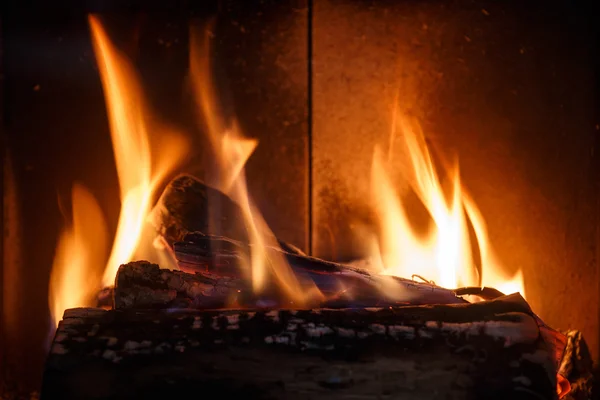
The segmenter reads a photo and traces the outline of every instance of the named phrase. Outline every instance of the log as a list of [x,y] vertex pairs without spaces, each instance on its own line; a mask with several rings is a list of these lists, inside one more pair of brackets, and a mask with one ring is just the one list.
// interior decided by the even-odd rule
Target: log
[[537,323],[521,296],[508,296],[494,301],[471,304],[362,309],[202,311],[194,310],[129,310],[74,309],[66,311],[56,333],[46,365],[41,395],[41,399],[156,399],[188,397],[262,399],[354,399],[358,398],[457,399],[556,399],[555,367],[552,353],[539,331]]
[[170,245],[177,241],[182,240],[187,233],[197,231],[215,235],[221,235],[243,241],[247,241],[247,234],[242,223],[243,219],[242,212],[238,205],[222,192],[205,184],[195,177],[188,175],[180,175],[172,180],[164,191],[150,215],[150,221],[158,232],[166,241]]
[[[222,236],[246,243],[248,242],[248,236],[243,221],[243,215],[239,206],[224,193],[206,184],[194,176],[183,174],[173,179],[167,186],[150,215],[150,221],[159,235],[163,237],[171,247],[175,242],[184,240],[186,235],[193,232],[201,232],[209,235]],[[303,255],[304,253],[298,247],[280,240],[277,240],[281,248],[288,253]]]
[[[158,265],[143,261],[138,261],[122,265],[117,272],[114,291],[114,303],[116,308],[194,308],[198,309],[230,307],[232,305],[247,307],[295,307],[294,302],[276,288],[256,293],[252,290],[251,281],[239,271],[238,258],[244,256],[239,253],[220,252],[212,255],[213,259],[203,258],[203,268],[199,267],[193,273],[160,269]],[[295,264],[293,268],[301,284],[308,290],[314,283],[320,291],[320,296],[308,299],[306,306],[336,308],[390,306],[404,305],[465,303],[466,301],[455,295],[452,291],[429,284],[395,277],[371,275],[363,271],[346,268],[342,265],[303,258],[304,264]]]

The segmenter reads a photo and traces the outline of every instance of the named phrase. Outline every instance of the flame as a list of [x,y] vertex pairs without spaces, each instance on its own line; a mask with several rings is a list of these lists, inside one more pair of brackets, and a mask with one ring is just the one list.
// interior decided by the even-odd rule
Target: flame
[[[101,286],[112,286],[119,266],[130,261],[135,257],[159,262],[162,267],[177,268],[176,262],[165,247],[154,242],[153,229],[146,222],[152,206],[152,201],[157,189],[185,157],[187,142],[175,132],[152,120],[152,130],[146,122],[151,113],[145,103],[137,74],[126,58],[114,47],[97,17],[90,16],[89,21],[96,57],[104,92],[120,189],[121,208],[113,244],[107,261],[107,254],[99,252],[96,237],[104,231],[105,223],[98,206],[92,195],[81,187],[75,187],[73,193],[73,227],[65,231],[59,243],[52,273],[54,278],[50,293],[54,320],[56,324],[65,308],[88,305]],[[104,272],[97,280],[91,272],[99,265],[105,265]]]
[[210,47],[211,31],[213,24],[209,24],[203,32],[197,27],[192,27],[190,37],[190,73],[193,92],[209,138],[218,166],[218,178],[211,184],[226,194],[240,206],[251,246],[250,254],[245,269],[251,276],[254,292],[260,292],[269,289],[269,284],[273,283],[287,295],[292,302],[299,306],[307,304],[307,302],[321,298],[321,294],[313,283],[300,282],[293,272],[282,254],[274,250],[279,247],[274,235],[249,196],[245,179],[244,166],[258,144],[257,140],[244,137],[235,117],[226,118],[223,112],[219,109],[217,91],[213,84],[211,69]]
[[[152,135],[146,121],[148,111],[137,75],[127,60],[115,49],[99,21],[95,16],[89,16],[89,22],[92,33],[94,47],[104,90],[109,119],[111,136],[119,180],[122,204],[114,244],[103,277],[103,285],[112,285],[118,268],[122,263],[130,261],[139,248],[144,228],[148,226],[145,222],[152,206],[152,200],[155,190],[176,167],[185,154],[185,141],[173,132],[164,128]],[[168,138],[153,159],[150,138],[159,136]],[[171,263],[170,267],[175,267],[177,263]]]
[[[407,277],[416,275],[423,276],[442,287],[453,288],[464,286],[492,286],[505,293],[524,292],[522,274],[520,270],[512,277],[505,273],[490,247],[485,222],[476,205],[462,187],[458,165],[453,165],[448,174],[452,185],[451,196],[447,197],[426,144],[422,130],[416,121],[395,112],[389,154],[386,160],[380,147],[375,148],[371,173],[371,188],[373,196],[373,205],[380,227],[372,254],[382,273]],[[391,178],[392,150],[396,129],[400,130],[409,161],[409,167],[404,173],[404,178],[429,213],[433,222],[431,229],[424,235],[418,233],[408,217],[405,206],[396,192]],[[469,231],[470,225],[473,229],[480,256],[479,268],[473,257]]]
[[49,303],[53,321],[57,324],[65,309],[69,308],[95,305],[93,296],[100,288],[100,280],[102,272],[102,268],[108,245],[108,232],[101,209],[92,194],[84,186],[74,185],[72,192],[72,223],[60,236],[51,273],[49,293]]

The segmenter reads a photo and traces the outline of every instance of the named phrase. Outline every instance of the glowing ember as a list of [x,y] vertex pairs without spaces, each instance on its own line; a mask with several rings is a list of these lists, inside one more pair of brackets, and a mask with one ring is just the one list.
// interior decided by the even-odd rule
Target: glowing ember
[[[120,264],[130,261],[135,257],[158,261],[165,267],[177,268],[173,259],[170,263],[168,253],[162,246],[154,246],[146,219],[151,209],[151,201],[157,188],[185,156],[186,142],[172,131],[165,128],[158,130],[155,120],[151,130],[145,121],[150,114],[146,106],[138,78],[132,66],[113,46],[98,19],[91,15],[89,21],[98,64],[103,85],[121,194],[121,210],[113,246],[101,280],[103,286],[113,285],[115,276]],[[92,195],[81,188],[73,192],[74,228],[63,235],[53,266],[53,275],[64,277],[51,286],[50,301],[53,306],[53,316],[56,324],[66,307],[89,305],[84,299],[92,297],[100,286],[100,280],[95,280],[92,272],[96,265],[104,265],[106,255],[96,251],[95,236],[101,233],[104,222]],[[89,215],[85,221],[74,219],[80,215]],[[151,149],[161,147],[154,158]],[[99,211],[90,214],[80,207]],[[92,283],[83,285],[82,281]],[[156,140],[162,140],[160,146]]]
[[[386,161],[380,148],[375,148],[371,176],[374,210],[378,218],[380,227],[372,254],[382,272],[386,274],[408,277],[415,275],[423,276],[443,287],[450,288],[465,286],[492,286],[505,293],[524,292],[521,271],[512,277],[505,273],[490,248],[484,220],[475,204],[465,192],[460,182],[458,166],[454,166],[450,174],[452,193],[448,201],[418,122],[401,115],[395,115],[393,135],[398,128],[410,161],[408,170],[404,171],[404,178],[430,214],[433,224],[427,235],[419,235],[410,222],[404,206],[395,190],[390,177],[392,147]],[[479,269],[473,257],[469,234],[469,224],[472,226],[480,256]]]

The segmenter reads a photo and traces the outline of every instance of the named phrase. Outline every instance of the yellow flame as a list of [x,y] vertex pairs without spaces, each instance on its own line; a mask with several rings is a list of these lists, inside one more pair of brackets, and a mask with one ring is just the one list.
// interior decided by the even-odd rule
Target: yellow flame
[[157,187],[175,167],[185,153],[185,149],[183,139],[164,129],[159,134],[169,136],[169,146],[162,146],[157,157],[151,158],[150,130],[146,122],[148,111],[138,77],[130,63],[118,51],[111,42],[96,16],[90,16],[89,21],[98,65],[104,90],[113,147],[119,180],[122,204],[114,244],[103,277],[103,285],[112,285],[118,268],[122,263],[130,261],[139,246],[146,220],[151,208],[153,195]]
[[94,295],[100,288],[100,280],[108,243],[108,234],[102,212],[94,197],[83,186],[75,185],[72,192],[72,223],[60,236],[51,273],[49,292],[49,302],[52,318],[56,326],[66,308],[88,306],[94,306]]
[[[507,293],[519,292],[524,296],[524,290],[521,271],[511,277],[505,273],[490,248],[485,222],[475,204],[462,188],[458,166],[454,166],[449,175],[452,183],[452,197],[448,200],[426,144],[422,130],[417,122],[399,114],[395,114],[393,136],[397,127],[400,131],[410,163],[405,178],[431,216],[434,225],[427,234],[420,236],[409,220],[405,206],[396,192],[390,176],[393,140],[390,140],[390,155],[386,160],[380,148],[376,147],[374,152],[371,179],[373,198],[373,206],[379,222],[378,246],[374,248],[373,258],[379,261],[381,270],[386,274],[409,277],[415,275],[423,276],[441,286],[449,288],[464,286],[491,286]],[[479,270],[472,256],[472,248],[469,237],[469,223],[473,228],[481,260]]]
[[251,246],[249,264],[245,268],[250,274],[255,292],[266,290],[271,283],[277,284],[291,300],[299,306],[321,297],[320,293],[314,284],[299,281],[282,255],[273,249],[278,248],[278,244],[272,232],[251,199],[247,189],[244,168],[245,164],[258,144],[257,140],[245,138],[235,118],[226,118],[219,108],[217,91],[213,84],[211,69],[210,43],[212,24],[209,24],[203,32],[196,27],[192,27],[190,38],[190,63],[191,81],[196,101],[203,119],[214,154],[218,162],[219,172],[218,179],[211,183],[227,195],[240,206]]
[[[50,293],[55,322],[65,308],[88,305],[100,286],[112,286],[119,266],[130,261],[135,257],[157,262],[163,267],[176,268],[176,262],[165,247],[154,241],[153,229],[147,221],[155,191],[185,158],[187,143],[181,136],[153,121],[151,130],[146,121],[151,114],[145,102],[137,74],[126,58],[114,47],[99,20],[94,16],[90,16],[89,21],[96,57],[104,92],[119,183],[121,206],[116,233],[110,254],[99,254],[96,243],[91,239],[101,234],[105,223],[100,212],[92,212],[87,219],[78,218],[89,210],[96,211],[98,207],[92,195],[82,188],[75,188],[73,194],[74,228],[63,233],[53,267],[54,283]],[[104,274],[96,279],[91,272],[95,266],[105,264]]]

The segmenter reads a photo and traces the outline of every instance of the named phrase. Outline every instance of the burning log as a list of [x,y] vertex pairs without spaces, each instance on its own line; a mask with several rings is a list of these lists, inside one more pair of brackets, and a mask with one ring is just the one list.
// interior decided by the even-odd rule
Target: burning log
[[221,235],[239,240],[246,241],[247,237],[244,226],[239,224],[243,219],[242,213],[238,205],[222,192],[205,184],[193,176],[187,175],[180,175],[172,180],[164,191],[152,212],[150,220],[160,235],[171,245],[175,242],[183,239],[187,233],[196,231],[216,235]]
[[[195,308],[199,309],[229,307],[233,304],[248,307],[295,307],[277,288],[256,294],[252,289],[251,282],[240,266],[240,259],[244,257],[243,244],[226,239],[202,236],[202,241],[176,243],[177,254],[182,267],[186,272],[160,269],[158,265],[142,261],[122,265],[117,274],[114,292],[115,308]],[[466,303],[463,299],[455,295],[453,291],[425,283],[389,276],[374,275],[364,271],[310,257],[285,253],[292,266],[293,271],[307,290],[314,285],[319,289],[321,296],[312,300],[311,306],[334,308],[392,306],[405,305]],[[212,246],[218,247],[219,251],[214,251]]]
[[67,311],[57,330],[46,365],[41,399],[124,398],[130,399],[179,398],[195,392],[210,398],[295,398],[332,399],[397,397],[425,399],[443,398],[464,399],[549,399],[556,398],[555,366],[552,352],[540,334],[537,322],[520,296],[512,295],[488,303],[369,309],[252,311],[130,310],[71,309]]
[[[176,242],[184,240],[187,234],[194,232],[201,232],[209,235],[226,237],[246,243],[248,238],[245,228],[241,222],[243,218],[241,208],[226,195],[220,191],[207,185],[195,177],[188,175],[180,175],[172,180],[166,188],[151,213],[150,220],[159,235],[163,237],[171,247]],[[277,241],[282,249],[289,253],[303,255],[302,251],[295,246],[281,241]]]

